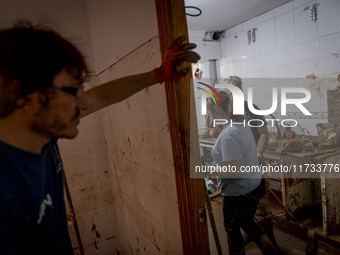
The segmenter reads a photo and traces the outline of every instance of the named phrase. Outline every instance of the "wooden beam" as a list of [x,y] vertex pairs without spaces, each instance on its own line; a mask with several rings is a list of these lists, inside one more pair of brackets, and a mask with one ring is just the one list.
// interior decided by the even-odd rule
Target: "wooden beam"
[[[190,116],[194,121],[196,118],[194,110],[190,115],[190,103],[194,105],[193,89],[190,85],[190,79],[191,75],[187,75],[186,77],[177,82],[170,82],[165,84],[169,121],[175,172],[180,223],[181,227],[182,242],[184,254],[193,255],[193,254],[202,255],[210,254],[207,221],[201,223],[199,219],[199,208],[205,208],[204,195],[204,180],[190,178],[190,157],[192,161],[192,165],[200,165],[197,124],[190,125]],[[165,51],[176,38],[182,35],[188,36],[184,3],[184,0],[155,0],[156,5],[160,45],[162,55],[164,55]],[[191,65],[189,64],[183,64],[183,67]],[[192,138],[190,141],[190,129]]]

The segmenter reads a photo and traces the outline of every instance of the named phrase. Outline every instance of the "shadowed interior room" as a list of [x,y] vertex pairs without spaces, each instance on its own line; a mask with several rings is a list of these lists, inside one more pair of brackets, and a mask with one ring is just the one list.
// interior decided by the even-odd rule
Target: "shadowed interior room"
[[[214,93],[198,81],[219,90],[217,84],[225,84],[232,75],[242,78],[245,99],[249,98],[248,88],[252,87],[252,100],[262,111],[272,106],[272,88],[278,88],[277,108],[265,117],[269,132],[269,142],[262,154],[263,166],[294,166],[298,173],[307,173],[306,166],[317,165],[324,166],[322,171],[313,171],[311,177],[289,175],[282,171],[266,174],[270,208],[273,214],[274,233],[277,243],[283,254],[340,254],[340,202],[339,198],[340,106],[340,0],[253,0],[177,0],[123,0],[73,0],[0,1],[0,28],[9,27],[21,19],[48,24],[78,47],[90,68],[90,74],[84,85],[86,90],[119,78],[152,70],[162,64],[162,57],[173,40],[182,35],[187,35],[188,41],[197,44],[195,51],[201,56],[200,62],[190,65],[191,73],[179,81],[160,84],[147,88],[121,102],[98,111],[82,119],[79,125],[79,135],[73,140],[59,139],[58,143],[65,173],[65,196],[68,226],[74,254],[106,255],[131,254],[228,254],[227,234],[223,224],[223,196],[215,175],[207,172],[196,175],[194,165],[202,167],[213,165],[212,150],[221,131],[213,133],[201,111],[202,98],[208,98],[197,86]],[[304,105],[311,115],[306,117],[295,105],[287,105],[287,115],[281,115],[283,88],[302,88],[310,92],[310,101]],[[255,243],[250,241],[245,247],[246,254],[262,254]],[[292,138],[301,142],[300,148],[285,150]]]

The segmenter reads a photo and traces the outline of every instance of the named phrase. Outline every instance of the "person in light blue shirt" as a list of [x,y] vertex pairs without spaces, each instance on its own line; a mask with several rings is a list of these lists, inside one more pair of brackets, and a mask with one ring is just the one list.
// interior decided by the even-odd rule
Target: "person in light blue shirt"
[[220,91],[219,95],[221,99],[222,105],[216,104],[210,97],[207,104],[211,117],[216,120],[219,119],[226,123],[215,144],[212,151],[212,156],[217,167],[219,166],[225,170],[218,173],[218,180],[219,186],[222,190],[223,200],[223,220],[225,229],[228,235],[228,246],[230,255],[245,254],[243,238],[240,231],[240,226],[259,247],[263,254],[278,254],[280,253],[259,225],[254,221],[254,217],[258,201],[265,194],[265,183],[258,162],[257,150],[254,137],[250,128],[242,115],[233,115],[232,110],[232,96],[224,91]]
[[[252,166],[258,166],[258,162],[257,151],[255,143],[250,143],[254,138],[250,129],[247,125],[244,128],[243,124],[232,124],[226,126],[221,133],[216,142],[213,149],[213,156],[215,164],[222,166],[227,162],[237,161],[240,160],[244,170],[249,169],[250,171]],[[253,167],[254,172],[240,172],[239,175],[232,178],[228,178],[218,177],[218,181],[219,185],[222,189],[222,194],[225,196],[237,196],[244,195],[252,191],[259,186],[262,179],[262,175],[260,167]]]

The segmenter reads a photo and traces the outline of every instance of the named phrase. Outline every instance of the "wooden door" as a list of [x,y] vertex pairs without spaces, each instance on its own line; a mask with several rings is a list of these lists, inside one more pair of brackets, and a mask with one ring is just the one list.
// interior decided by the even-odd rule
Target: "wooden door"
[[[175,171],[178,204],[182,238],[183,254],[194,255],[192,254],[205,255],[210,254],[207,221],[201,223],[199,217],[199,209],[205,208],[204,195],[204,179],[198,179],[190,178],[190,161],[196,165],[200,165],[198,137],[190,137],[190,128],[193,134],[198,134],[196,121],[194,125],[190,125],[190,117],[196,119],[195,112],[190,113],[190,103],[194,105],[194,97],[190,98],[192,87],[190,84],[191,75],[187,75],[186,77],[177,82],[170,82],[165,84],[169,121],[169,125],[171,137]],[[188,36],[184,0],[155,0],[156,4],[160,45],[162,55],[164,55],[165,51],[176,38],[182,35]]]

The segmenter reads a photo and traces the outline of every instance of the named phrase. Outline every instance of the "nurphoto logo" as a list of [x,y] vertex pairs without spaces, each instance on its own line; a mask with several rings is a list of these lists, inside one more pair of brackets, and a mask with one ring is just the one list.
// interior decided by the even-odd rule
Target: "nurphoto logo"
[[[303,104],[308,102],[311,98],[311,92],[304,88],[290,87],[282,87],[281,90],[281,115],[287,115],[287,105],[291,104],[296,106],[305,116],[312,115],[303,105]],[[244,115],[244,95],[242,90],[236,86],[231,84],[215,84],[215,88],[222,89],[229,89],[233,96],[233,115]],[[259,110],[254,108],[253,103],[253,88],[248,86],[248,96],[247,100],[249,109],[253,114],[262,116],[271,114],[275,112],[277,108],[278,102],[278,88],[273,86],[272,91],[272,104],[270,108],[265,110]],[[200,94],[201,96],[201,114],[206,116],[207,112],[207,94],[211,97],[217,106],[217,102],[211,92],[204,88],[198,87],[196,88],[200,91],[204,91]],[[293,127],[297,125],[297,121],[293,119],[288,119],[281,121],[282,126],[287,127]],[[219,101],[220,105],[223,105],[217,91],[211,86],[205,83],[196,82],[208,88],[215,94]],[[297,98],[291,99],[286,97],[290,93],[299,93],[305,96],[302,98]],[[229,121],[222,119],[214,119],[213,124],[214,127],[219,124],[227,124]],[[285,125],[284,122],[295,122],[295,125]],[[262,120],[258,119],[262,124],[261,126],[255,126],[260,128],[264,124]],[[268,119],[268,121],[272,121],[273,126],[274,119]],[[247,124],[251,127],[256,127],[249,123]],[[243,123],[245,126],[245,119]],[[240,123],[234,123],[235,124],[242,124]],[[232,119],[231,122],[232,125]]]

